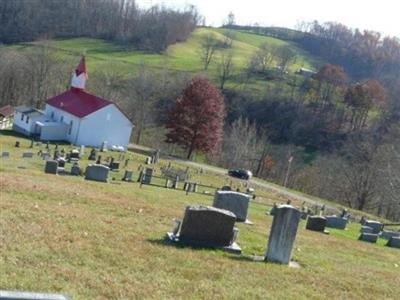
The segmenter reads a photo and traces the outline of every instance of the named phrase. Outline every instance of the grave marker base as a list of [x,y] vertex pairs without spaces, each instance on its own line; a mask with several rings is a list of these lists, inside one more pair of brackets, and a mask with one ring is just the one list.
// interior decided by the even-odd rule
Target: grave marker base
[[236,254],[241,254],[241,249],[239,245],[235,242],[228,246],[224,246],[224,247],[210,243],[205,242],[201,241],[191,240],[184,239],[186,240],[181,240],[179,234],[175,234],[171,232],[167,233],[168,240],[174,243],[184,244],[187,245],[197,247],[202,247],[216,249],[221,249],[228,252]]

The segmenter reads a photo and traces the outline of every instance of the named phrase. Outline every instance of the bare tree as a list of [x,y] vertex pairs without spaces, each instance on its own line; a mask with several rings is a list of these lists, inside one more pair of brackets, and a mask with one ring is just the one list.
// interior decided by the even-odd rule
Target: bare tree
[[296,53],[290,46],[286,45],[278,48],[276,53],[277,53],[278,66],[282,74],[286,72],[289,65],[295,62],[297,57]]
[[225,52],[221,53],[220,61],[218,65],[218,74],[220,81],[220,89],[223,90],[226,82],[230,77],[232,75],[233,67],[233,55],[232,51],[228,51],[230,52]]
[[215,35],[211,33],[207,34],[202,37],[200,52],[200,58],[202,62],[204,71],[205,70],[207,70],[211,62],[218,47],[219,42]]

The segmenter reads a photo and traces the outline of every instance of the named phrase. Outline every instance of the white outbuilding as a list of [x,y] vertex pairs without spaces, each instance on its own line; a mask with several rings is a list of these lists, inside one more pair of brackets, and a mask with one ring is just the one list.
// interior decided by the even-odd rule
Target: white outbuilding
[[[87,79],[87,75],[84,56],[73,74],[71,84],[71,88],[63,93],[47,100],[44,112],[34,110],[42,116],[35,116],[34,126],[28,128],[24,122],[25,118],[15,115],[14,126],[14,130],[33,136],[38,136],[41,140],[48,141],[67,141],[76,145],[81,145],[99,147],[106,141],[109,146],[121,146],[127,148],[134,125],[123,112],[119,109],[117,105],[111,101],[92,95],[85,91],[85,84]],[[26,112],[21,111],[22,115],[26,114]]]

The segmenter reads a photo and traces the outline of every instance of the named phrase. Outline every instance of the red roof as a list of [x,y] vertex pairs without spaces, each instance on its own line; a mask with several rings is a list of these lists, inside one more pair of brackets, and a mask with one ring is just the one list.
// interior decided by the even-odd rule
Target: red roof
[[81,89],[71,88],[71,89],[59,95],[54,97],[47,100],[47,104],[62,110],[80,118],[84,117],[100,109],[114,103],[112,102],[90,94]]
[[0,108],[0,115],[4,117],[6,117],[10,116],[14,114],[14,109],[11,105],[7,105],[5,106]]

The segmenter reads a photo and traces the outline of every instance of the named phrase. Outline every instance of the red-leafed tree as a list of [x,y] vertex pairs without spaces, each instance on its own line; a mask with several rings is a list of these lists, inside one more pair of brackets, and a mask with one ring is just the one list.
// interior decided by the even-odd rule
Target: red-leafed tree
[[168,130],[166,142],[177,144],[187,150],[187,158],[191,157],[193,152],[198,150],[204,152],[212,152],[216,150],[222,141],[224,120],[225,116],[225,107],[222,95],[216,87],[207,79],[203,77],[195,77],[187,86],[170,111],[166,126]]

